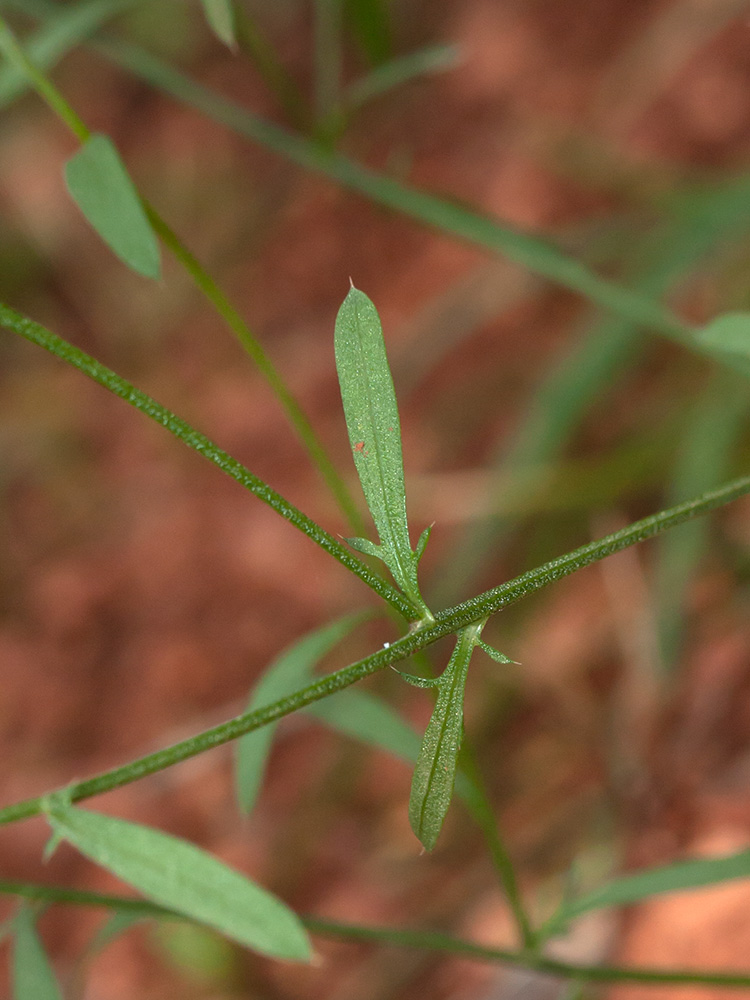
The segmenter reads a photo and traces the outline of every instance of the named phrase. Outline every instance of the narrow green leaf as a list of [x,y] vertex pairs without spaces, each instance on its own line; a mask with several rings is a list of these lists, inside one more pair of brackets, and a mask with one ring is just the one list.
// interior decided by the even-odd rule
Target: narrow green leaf
[[52,797],[47,803],[47,818],[55,834],[69,841],[82,853],[140,891],[144,896],[221,932],[233,940],[253,950],[276,958],[299,961],[311,961],[311,948],[307,935],[297,916],[280,900],[244,876],[192,844],[151,828],[70,806]]
[[338,313],[335,329],[335,349],[337,370],[352,453],[365,497],[380,538],[381,549],[380,556],[405,594],[426,612],[417,584],[416,557],[411,548],[408,530],[400,426],[394,387],[387,359],[380,321],[375,306],[365,294],[352,286]]
[[233,50],[237,50],[237,41],[235,31],[235,12],[232,0],[202,0],[204,15],[209,26],[218,39],[229,48]]
[[593,910],[628,905],[657,895],[699,888],[730,880],[750,877],[750,849],[732,855],[705,859],[694,859],[621,877],[584,896],[563,906],[548,923],[544,929],[545,936],[550,936],[564,929],[571,920]]
[[[254,690],[247,711],[253,711],[286,696],[304,685],[309,679],[315,665],[363,619],[363,614],[357,613],[325,626],[311,633],[285,650],[267,669]],[[269,753],[278,723],[272,723],[247,734],[236,741],[235,776],[236,796],[241,812],[249,813],[254,806],[261,788]]]
[[62,994],[51,965],[36,931],[34,914],[29,907],[23,906],[13,920],[14,936],[12,967],[12,990],[13,1000],[62,1000]]
[[503,664],[513,664],[518,665],[518,661],[515,661],[509,658],[496,649],[479,638],[477,645],[492,659],[496,662]]
[[420,745],[419,734],[409,725],[388,705],[380,699],[368,693],[353,689],[348,689],[335,693],[329,698],[312,703],[303,711],[338,732],[410,762],[416,760]]
[[727,313],[716,318],[699,331],[696,338],[698,345],[721,361],[746,375],[750,375],[750,313]]
[[427,850],[432,850],[436,843],[446,815],[453,792],[458,756],[463,734],[463,706],[465,687],[469,664],[483,624],[479,623],[459,631],[456,647],[442,679],[435,708],[424,735],[413,777],[409,807],[409,818],[413,831]]
[[382,548],[368,539],[358,537],[346,538],[347,543],[352,548],[364,554],[372,556],[379,559],[383,559]]
[[105,135],[95,133],[65,165],[65,179],[70,194],[90,224],[123,262],[137,273],[156,280],[160,275],[160,256],[158,242],[149,222],[137,192],[112,141]]

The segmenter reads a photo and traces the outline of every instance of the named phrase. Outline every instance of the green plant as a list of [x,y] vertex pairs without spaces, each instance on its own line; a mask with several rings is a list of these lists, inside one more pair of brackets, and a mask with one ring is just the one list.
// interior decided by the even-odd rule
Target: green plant
[[[2,881],[0,891],[32,901],[103,907],[127,919],[181,919],[208,925],[249,949],[277,958],[306,961],[313,955],[307,932],[348,940],[377,941],[519,965],[574,981],[709,985],[748,988],[750,974],[582,966],[553,960],[543,950],[549,940],[586,912],[750,874],[750,853],[682,863],[612,880],[596,890],[562,902],[546,922],[536,922],[523,895],[470,746],[463,739],[463,704],[470,664],[477,646],[502,666],[513,662],[480,638],[488,619],[500,610],[578,570],[750,493],[750,475],[704,492],[567,553],[473,597],[435,611],[426,604],[418,579],[418,566],[429,542],[430,528],[423,526],[415,545],[407,516],[399,417],[378,314],[371,300],[352,285],[336,320],[335,353],[351,452],[379,541],[357,535],[345,544],[185,421],[84,352],[6,305],[0,305],[0,325],[55,355],[146,415],[252,492],[364,582],[403,622],[402,637],[345,668],[315,679],[316,663],[362,620],[359,614],[327,625],[291,648],[268,669],[246,713],[179,743],[64,789],[0,809],[0,825],[43,814],[52,828],[51,849],[62,839],[139,890],[147,901]],[[435,847],[455,789],[480,827],[515,920],[519,946],[515,951],[491,949],[427,931],[352,926],[297,916],[277,898],[192,845],[152,829],[76,808],[75,803],[157,772],[221,744],[236,740],[238,799],[245,812],[253,808],[276,721],[304,708],[328,725],[415,762],[408,816],[415,834],[428,851]],[[103,50],[144,76],[295,161],[427,223],[502,253],[615,313],[623,336],[595,366],[594,382],[618,358],[635,322],[742,374],[747,366],[747,315],[724,314],[702,329],[686,324],[651,297],[652,288],[630,290],[615,284],[551,245],[368,170],[330,148],[343,129],[337,74],[320,71],[316,119],[308,135],[291,135],[206,92],[133,47],[110,39]],[[25,77],[70,128],[82,147],[68,162],[66,180],[70,193],[99,235],[130,268],[153,279],[159,275],[158,236],[248,349],[266,376],[354,532],[366,532],[344,481],[315,435],[295,399],[227,297],[152,207],[140,198],[110,138],[90,131],[30,55],[39,45],[21,46],[4,20],[0,19],[0,46],[18,77]],[[434,709],[423,739],[376,696],[348,689],[369,675],[402,662],[451,635],[456,645],[445,669],[435,678],[397,671],[411,685],[437,689]],[[36,935],[33,911],[24,903],[10,927],[14,942],[14,988],[17,998],[61,995]],[[211,24],[226,44],[237,45],[234,4],[204,3]],[[320,3],[319,47],[329,56],[339,40],[336,4]],[[93,14],[107,15],[126,5],[109,3],[75,8],[83,35],[92,30]],[[721,374],[719,396],[736,391],[738,412],[747,404],[737,375]],[[353,553],[351,549],[384,564],[393,582]],[[539,434],[538,451],[555,447]],[[688,459],[682,481],[692,482]]]

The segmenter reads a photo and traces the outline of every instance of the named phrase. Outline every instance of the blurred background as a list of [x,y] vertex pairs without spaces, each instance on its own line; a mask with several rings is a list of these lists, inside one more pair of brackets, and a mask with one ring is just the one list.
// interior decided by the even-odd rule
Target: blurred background
[[[382,316],[401,412],[410,521],[416,531],[436,522],[420,573],[429,605],[443,608],[629,522],[748,471],[750,381],[590,303],[519,265],[348,190],[324,174],[333,150],[408,188],[432,192],[510,227],[546,237],[602,276],[669,305],[692,324],[750,306],[750,3],[733,0],[575,0],[562,6],[549,0],[285,0],[235,3],[237,47],[229,48],[209,29],[198,2],[65,3],[25,0],[0,7],[90,128],[112,136],[138,186],[220,284],[283,375],[357,499],[333,359],[333,321],[351,279],[374,300]],[[37,348],[0,332],[0,741],[2,803],[41,793],[173,742],[243,710],[251,688],[281,649],[324,621],[375,603],[363,585],[251,495],[125,404]],[[468,681],[466,725],[535,918],[547,917],[569,885],[582,892],[618,871],[743,848],[750,838],[750,522],[745,502],[583,571],[496,616],[484,635],[521,666],[475,661]],[[401,761],[295,717],[280,728],[262,795],[250,818],[238,816],[227,746],[94,801],[96,807],[191,838],[261,881],[301,912],[359,923],[436,928],[496,946],[514,946],[513,927],[478,832],[455,803],[435,854],[422,856],[406,819],[411,769]],[[0,66],[0,299],[82,347],[194,424],[333,533],[351,533],[266,383],[230,330],[166,250],[158,283],[131,274],[101,243],[67,195],[61,169],[78,145],[44,103]],[[429,953],[320,941],[316,967],[273,964],[185,926],[139,924],[98,952],[87,950],[104,916],[92,910],[51,907],[39,924],[69,996],[112,1000],[269,998],[472,998],[652,997],[664,991],[618,987],[571,994],[552,980]],[[570,960],[742,969],[750,946],[750,887],[740,882],[587,919],[558,948]],[[300,137],[324,173],[310,171],[189,106],[190,92],[165,94],[144,54]],[[116,882],[65,846],[42,868],[46,824],[35,819],[0,830],[3,877],[117,891]],[[365,683],[421,730],[433,700],[387,671]],[[331,670],[399,635],[394,622],[374,619],[325,662]],[[435,670],[443,669],[449,645],[430,650]],[[723,995],[676,988],[670,997]]]

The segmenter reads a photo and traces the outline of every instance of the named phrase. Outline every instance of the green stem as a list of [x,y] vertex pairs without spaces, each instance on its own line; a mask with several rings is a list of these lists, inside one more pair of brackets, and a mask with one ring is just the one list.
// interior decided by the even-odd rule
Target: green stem
[[[311,917],[302,917],[303,923],[314,934],[342,940],[420,949],[482,961],[507,964],[560,978],[594,982],[629,982],[658,985],[700,985],[730,988],[749,988],[750,973],[710,973],[680,969],[625,968],[612,966],[593,966],[558,961],[527,952],[486,947],[439,932],[362,926]],[[145,900],[51,886],[0,880],[0,893],[37,901],[82,906],[99,906],[139,914],[146,918],[164,918],[184,921],[190,918]]]
[[[392,644],[353,664],[323,677],[297,692],[257,711],[246,713],[176,744],[84,781],[76,783],[68,788],[72,801],[78,801],[129,783],[159,771],[284,717],[315,701],[328,696],[386,667],[403,660],[441,638],[477,622],[527,595],[585,566],[750,492],[750,477],[745,477],[690,501],[651,516],[545,564],[464,603],[438,613],[433,623],[421,626]],[[0,825],[40,813],[43,796],[9,806],[0,811]],[[190,429],[185,441],[193,447],[197,432]],[[0,325],[5,310],[0,306]],[[236,461],[226,456],[228,460],[243,469]]]
[[264,377],[286,413],[292,425],[340,508],[357,534],[365,533],[364,522],[348,490],[300,406],[276,368],[249,327],[215,281],[152,206],[144,200],[143,205],[152,226],[163,242],[190,275],[195,285],[208,299],[236,336]]
[[467,806],[483,833],[496,871],[497,872],[514,919],[519,937],[525,951],[533,951],[537,943],[537,938],[525,909],[517,879],[514,866],[500,832],[483,778],[470,742],[465,736],[461,750],[460,763],[461,771],[468,781],[464,798]]
[[216,465],[224,472],[266,503],[350,570],[400,613],[411,620],[419,617],[412,605],[397,589],[371,570],[331,535],[238,461],[229,455],[193,427],[98,361],[43,327],[0,303],[0,325],[36,344],[68,363],[166,428],[170,433]]
[[[154,230],[188,273],[196,286],[207,298],[241,343],[268,383],[309,455],[340,508],[357,534],[364,534],[364,522],[344,483],[298,403],[256,337],[212,277],[182,242],[152,205],[141,199],[145,211]],[[0,18],[0,49],[17,69],[26,75],[30,83],[83,145],[91,136],[90,130],[50,80],[29,58],[1,16]]]

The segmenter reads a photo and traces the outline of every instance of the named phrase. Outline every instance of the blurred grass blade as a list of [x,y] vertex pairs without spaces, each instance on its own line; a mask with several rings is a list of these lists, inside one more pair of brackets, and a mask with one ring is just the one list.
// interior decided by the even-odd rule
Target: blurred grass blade
[[293,961],[311,961],[311,949],[307,935],[296,915],[277,898],[244,876],[192,844],[157,830],[97,813],[72,807],[51,796],[47,806],[47,817],[56,838],[68,840],[83,854],[141,892],[148,898],[215,929],[248,948],[269,956]]
[[460,51],[457,46],[444,44],[423,48],[383,64],[348,86],[344,93],[344,102],[349,109],[357,109],[367,102],[411,81],[427,75],[443,72],[456,67],[460,62]]
[[[607,317],[597,322],[587,324],[572,345],[566,345],[552,360],[535,391],[518,429],[498,446],[491,466],[499,471],[498,507],[501,493],[510,489],[528,493],[539,487],[539,471],[558,462],[568,441],[597,398],[633,364],[647,342],[642,330],[623,317]],[[625,265],[632,286],[646,295],[663,296],[680,280],[688,276],[716,247],[745,237],[750,229],[750,175],[744,174],[715,186],[679,191],[666,205],[672,215],[643,238],[633,241]],[[434,575],[438,582],[436,604],[451,604],[480,574],[487,558],[496,560],[505,535],[512,526],[512,519],[493,517],[469,525],[458,537]]]
[[603,886],[593,892],[563,906],[543,928],[544,937],[548,937],[563,931],[570,921],[590,911],[611,907],[628,905],[658,895],[695,889],[735,879],[750,877],[750,849],[732,855],[707,859],[696,859],[626,875]]
[[76,154],[68,160],[65,169],[65,178],[69,192],[88,221],[113,251],[128,267],[149,278],[158,278],[160,274],[160,257],[158,243],[135,188],[115,147],[107,135],[97,134],[91,136]]
[[335,355],[342,400],[353,457],[365,497],[380,539],[380,546],[368,554],[377,554],[388,566],[396,582],[410,599],[426,613],[417,582],[417,558],[411,547],[408,530],[400,425],[393,382],[388,364],[380,320],[375,306],[365,294],[352,286],[338,313],[335,329]]
[[376,66],[387,61],[392,56],[392,46],[389,8],[387,0],[345,0],[345,13],[361,48],[371,65]]
[[138,47],[119,41],[107,41],[96,46],[108,57],[138,76],[223,125],[274,151],[302,167],[323,174],[339,184],[420,222],[496,253],[504,254],[523,266],[636,323],[653,329],[685,346],[693,347],[693,331],[660,303],[597,274],[580,261],[566,254],[547,240],[513,228],[458,203],[406,185],[391,177],[372,170],[338,153],[331,153],[305,138],[292,134],[197,83]]
[[[303,686],[308,682],[317,663],[365,617],[361,613],[348,616],[314,631],[285,650],[267,669],[255,688],[246,711],[252,711],[282,698]],[[235,793],[240,810],[247,814],[253,809],[260,791],[277,724],[271,723],[236,740],[235,775]]]
[[468,667],[483,624],[479,623],[461,630],[453,653],[438,690],[437,702],[424,735],[413,777],[409,806],[409,819],[414,832],[427,851],[432,850],[436,843],[452,798],[458,757],[463,734],[463,706]]
[[[144,0],[92,0],[92,2],[80,4],[67,8],[60,8],[59,12],[49,15],[49,20],[25,40],[25,48],[31,60],[41,69],[50,70],[70,51],[92,35],[108,19]],[[28,76],[15,66],[7,64],[0,66],[0,108],[5,107],[29,88]],[[29,0],[25,0],[24,10],[33,15],[35,5]],[[44,11],[40,9],[40,16],[44,16]]]
[[697,341],[705,351],[746,376],[750,376],[750,313],[727,313],[716,318],[700,330],[697,336]]
[[314,77],[315,111],[318,125],[326,119],[337,114],[340,104],[343,56],[343,37],[342,0],[314,0]]
[[235,13],[233,0],[201,0],[203,10],[206,21],[213,32],[219,40],[231,50],[236,51],[237,47],[237,40],[235,30]]
[[420,746],[420,735],[388,705],[378,698],[368,693],[353,689],[347,689],[334,694],[329,698],[311,704],[303,711],[335,731],[412,763],[417,759]]
[[23,905],[13,920],[14,936],[12,954],[12,1000],[62,1000],[62,994],[51,965],[36,931],[34,915],[30,907]]
[[[695,400],[687,415],[687,420],[680,438],[679,449],[670,485],[665,497],[665,505],[671,506],[690,496],[704,492],[726,479],[730,473],[732,452],[743,430],[744,420],[750,408],[750,381],[725,370],[717,370],[704,393]],[[679,656],[684,626],[686,597],[697,568],[707,550],[711,531],[710,521],[696,520],[675,529],[658,540],[655,573],[659,639],[662,664],[668,669],[674,666]]]

